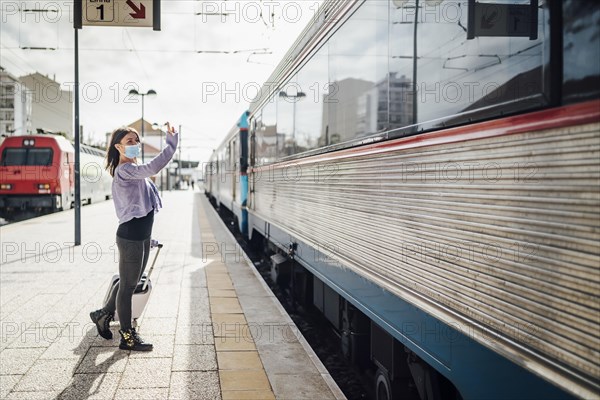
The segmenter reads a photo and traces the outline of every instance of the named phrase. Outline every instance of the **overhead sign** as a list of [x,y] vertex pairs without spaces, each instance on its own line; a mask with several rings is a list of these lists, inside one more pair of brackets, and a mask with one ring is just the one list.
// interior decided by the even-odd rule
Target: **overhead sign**
[[474,0],[469,0],[469,16],[467,38],[472,40],[476,37],[528,37],[532,40],[537,39],[538,21],[538,0],[530,0],[530,4],[479,3]]
[[[75,27],[80,28],[83,26],[110,26],[133,27],[151,27],[155,30],[160,30],[160,0],[76,0],[76,4],[81,6],[80,10],[75,9]],[[80,21],[79,25],[76,23]]]

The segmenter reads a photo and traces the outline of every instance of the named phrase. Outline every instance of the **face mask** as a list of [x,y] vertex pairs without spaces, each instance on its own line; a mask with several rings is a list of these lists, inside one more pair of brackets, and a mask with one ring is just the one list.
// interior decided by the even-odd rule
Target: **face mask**
[[125,146],[125,156],[128,158],[135,158],[139,156],[141,151],[141,147],[138,145],[132,145],[130,146]]

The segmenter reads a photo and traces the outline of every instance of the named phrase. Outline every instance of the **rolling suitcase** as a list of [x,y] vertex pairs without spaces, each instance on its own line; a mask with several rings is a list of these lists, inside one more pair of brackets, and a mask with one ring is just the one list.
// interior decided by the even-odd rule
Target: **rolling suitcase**
[[[148,271],[143,274],[141,279],[137,285],[132,300],[132,326],[137,327],[137,320],[141,315],[148,301],[152,288],[152,283],[150,278],[159,254],[163,246],[164,245],[157,242],[152,243],[151,248],[156,247],[157,251],[155,255],[151,266]],[[114,274],[104,299],[104,304],[108,303],[107,302],[113,287],[119,282],[119,274]],[[115,310],[113,321],[118,322],[119,320],[118,312]]]

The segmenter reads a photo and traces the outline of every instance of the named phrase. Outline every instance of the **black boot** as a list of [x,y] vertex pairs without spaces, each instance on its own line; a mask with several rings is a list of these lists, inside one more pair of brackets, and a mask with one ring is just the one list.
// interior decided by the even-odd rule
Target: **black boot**
[[144,351],[153,351],[153,344],[145,343],[143,340],[138,334],[134,328],[125,330],[118,330],[121,336],[121,340],[119,348],[123,350]]
[[110,329],[109,325],[115,314],[109,312],[102,309],[100,309],[90,313],[90,318],[95,324],[97,328],[98,334],[105,339],[109,340],[113,338],[113,335]]

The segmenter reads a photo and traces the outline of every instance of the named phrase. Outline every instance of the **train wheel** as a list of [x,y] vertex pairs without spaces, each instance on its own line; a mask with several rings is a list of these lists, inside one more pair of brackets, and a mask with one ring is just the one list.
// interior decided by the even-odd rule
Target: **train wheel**
[[375,375],[375,394],[376,400],[392,400],[393,398],[392,390],[392,386],[387,372],[381,369],[378,369]]

